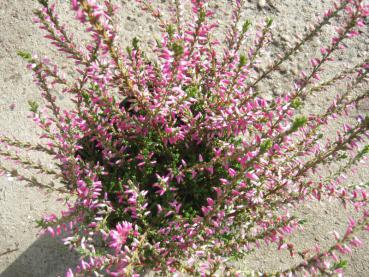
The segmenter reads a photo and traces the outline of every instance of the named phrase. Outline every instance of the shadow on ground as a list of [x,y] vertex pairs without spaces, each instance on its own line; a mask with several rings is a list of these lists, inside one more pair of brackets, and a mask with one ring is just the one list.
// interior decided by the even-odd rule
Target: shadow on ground
[[71,252],[56,239],[46,236],[41,236],[7,268],[0,275],[0,277],[49,277],[64,276],[67,268],[71,267],[73,268],[78,260],[78,254]]

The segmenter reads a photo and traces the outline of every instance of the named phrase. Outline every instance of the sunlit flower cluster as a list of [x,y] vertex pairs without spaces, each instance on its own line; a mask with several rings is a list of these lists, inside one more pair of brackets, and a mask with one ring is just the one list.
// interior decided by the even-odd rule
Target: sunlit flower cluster
[[[365,187],[344,185],[343,176],[365,160],[368,153],[369,116],[358,116],[356,123],[344,125],[334,138],[327,139],[320,133],[324,128],[368,99],[368,90],[353,93],[355,88],[368,81],[369,58],[325,80],[321,73],[335,57],[336,52],[345,48],[345,42],[360,35],[369,14],[369,6],[360,0],[339,0],[293,44],[267,65],[260,64],[264,51],[272,41],[273,20],[269,19],[255,27],[256,33],[251,34],[251,21],[241,22],[244,0],[237,0],[233,2],[232,24],[227,28],[225,42],[218,41],[212,34],[219,28],[213,11],[207,0],[191,0],[192,9],[188,21],[183,17],[184,1],[173,0],[173,13],[170,20],[148,0],[137,1],[139,6],[158,21],[162,36],[151,50],[156,59],[149,58],[139,40],[135,38],[125,51],[119,45],[119,35],[114,26],[113,19],[117,8],[109,1],[71,0],[71,9],[90,36],[88,44],[78,45],[60,21],[53,5],[44,0],[38,0],[43,7],[36,12],[36,22],[59,52],[73,62],[75,75],[68,76],[48,59],[40,59],[25,52],[19,53],[27,62],[47,104],[45,109],[39,109],[38,104],[30,101],[33,121],[43,130],[42,138],[46,145],[34,145],[0,136],[0,142],[5,148],[14,147],[44,151],[54,157],[60,170],[56,172],[26,160],[7,150],[1,150],[1,156],[60,179],[65,186],[62,191],[68,195],[67,208],[60,216],[52,215],[42,219],[39,224],[52,235],[62,235],[65,244],[83,254],[78,267],[67,270],[67,276],[135,276],[147,268],[169,275],[176,273],[184,273],[195,276],[214,276],[223,270],[223,275],[242,276],[228,261],[233,257],[240,258],[263,243],[276,245],[279,250],[286,250],[292,255],[303,253],[303,262],[283,272],[271,273],[263,272],[264,276],[289,276],[302,272],[309,275],[341,273],[343,265],[338,257],[363,244],[356,234],[360,230],[369,230],[369,217],[367,191]],[[288,239],[304,223],[290,214],[290,208],[306,201],[336,198],[346,205],[351,204],[357,209],[358,219],[350,219],[346,234],[333,233],[335,240],[330,248],[299,250]],[[310,58],[310,67],[296,76],[290,90],[270,100],[256,86],[264,81],[330,24],[337,24],[330,43],[320,49],[319,55]],[[302,115],[306,99],[314,93],[339,84],[343,79],[347,86],[321,114]],[[339,159],[343,161],[338,170],[327,177],[315,179],[309,176]],[[72,100],[73,107],[68,109],[58,106],[53,90],[60,90]],[[243,45],[249,36],[254,36],[250,46]]]

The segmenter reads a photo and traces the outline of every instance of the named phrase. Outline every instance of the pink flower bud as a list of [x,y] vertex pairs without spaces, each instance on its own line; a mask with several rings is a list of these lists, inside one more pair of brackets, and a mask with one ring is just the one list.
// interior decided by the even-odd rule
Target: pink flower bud
[[247,172],[246,175],[246,177],[252,180],[258,180],[259,178],[255,173]]

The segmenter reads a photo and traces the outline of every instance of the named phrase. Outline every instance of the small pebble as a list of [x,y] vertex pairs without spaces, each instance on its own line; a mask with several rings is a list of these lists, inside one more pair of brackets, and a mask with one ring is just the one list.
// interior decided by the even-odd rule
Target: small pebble
[[130,32],[135,30],[135,24],[131,23],[132,22],[128,22],[124,25],[124,29],[127,31],[131,31]]
[[258,7],[261,9],[265,7],[266,5],[266,0],[259,0],[258,3]]

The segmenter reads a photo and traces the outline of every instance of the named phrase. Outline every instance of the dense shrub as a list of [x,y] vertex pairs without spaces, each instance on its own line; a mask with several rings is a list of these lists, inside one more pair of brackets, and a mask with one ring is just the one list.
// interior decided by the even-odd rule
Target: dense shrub
[[[319,73],[333,60],[337,50],[345,49],[345,41],[359,35],[369,14],[369,7],[360,0],[339,0],[292,45],[267,65],[261,63],[263,52],[272,40],[273,21],[269,19],[256,27],[256,34],[250,46],[243,46],[250,33],[251,21],[240,22],[244,1],[236,0],[224,44],[210,35],[218,28],[213,12],[205,0],[191,0],[192,10],[187,22],[182,16],[183,3],[179,0],[174,1],[172,18],[168,19],[148,1],[136,1],[144,10],[158,20],[162,36],[150,53],[146,54],[137,38],[126,50],[120,48],[113,22],[115,7],[109,0],[103,3],[93,0],[71,0],[71,7],[77,18],[91,36],[90,43],[78,45],[57,17],[54,6],[46,0],[38,0],[43,7],[36,11],[36,22],[60,53],[74,62],[73,76],[66,76],[49,59],[40,59],[25,52],[18,53],[27,61],[46,102],[46,110],[39,108],[36,102],[30,102],[33,119],[43,131],[42,140],[45,144],[36,145],[1,136],[2,149],[16,147],[46,152],[57,160],[59,171],[53,171],[7,150],[0,152],[2,156],[60,179],[65,188],[53,188],[66,193],[68,209],[59,216],[50,215],[38,223],[52,235],[63,235],[65,244],[80,251],[83,257],[76,269],[68,269],[67,276],[132,276],[149,267],[166,276],[181,272],[191,275],[212,276],[217,274],[233,276],[241,274],[232,265],[232,259],[240,259],[263,242],[302,256],[302,262],[283,272],[273,273],[259,273],[264,276],[296,274],[339,274],[345,264],[339,257],[362,243],[354,234],[363,229],[369,230],[367,189],[363,186],[344,186],[341,176],[362,162],[368,152],[369,116],[361,115],[353,125],[345,124],[335,137],[327,139],[323,129],[368,99],[368,89],[355,90],[367,82],[369,59],[322,81]],[[346,205],[351,204],[358,210],[358,220],[351,219],[345,235],[338,235],[330,248],[299,251],[289,240],[289,236],[303,224],[303,220],[290,215],[289,210],[307,201],[336,198]],[[330,43],[320,49],[320,55],[311,58],[311,67],[297,76],[290,91],[268,100],[256,87],[276,71],[330,24],[337,24]],[[304,111],[307,97],[316,93],[346,83],[346,89],[339,92],[330,106],[321,115]],[[72,100],[73,108],[62,108],[57,103],[53,90],[60,90]],[[338,169],[327,177],[313,178],[313,174],[332,164],[339,164]],[[34,178],[26,178],[30,183],[48,187]],[[2,165],[1,169],[18,176],[18,172]]]

